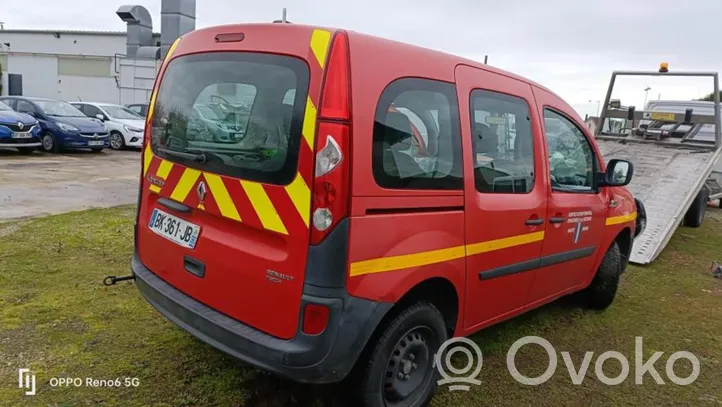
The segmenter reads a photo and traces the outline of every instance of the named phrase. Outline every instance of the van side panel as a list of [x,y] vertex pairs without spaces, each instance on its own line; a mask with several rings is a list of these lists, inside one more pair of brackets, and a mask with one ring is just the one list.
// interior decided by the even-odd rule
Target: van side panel
[[378,301],[395,302],[416,285],[430,278],[441,277],[451,282],[461,298],[465,278],[463,190],[411,190],[382,188],[375,181],[372,166],[374,120],[381,96],[390,84],[400,78],[408,77],[423,78],[453,83],[454,79],[453,63],[431,51],[386,40],[349,32],[352,86],[352,133],[353,145],[350,220],[349,265],[347,288],[350,295]]

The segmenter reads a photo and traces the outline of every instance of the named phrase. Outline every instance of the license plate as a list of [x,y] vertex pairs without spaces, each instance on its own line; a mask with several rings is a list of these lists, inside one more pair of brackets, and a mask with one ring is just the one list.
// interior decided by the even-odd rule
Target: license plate
[[88,141],[88,145],[91,146],[102,146],[106,143],[103,141]]
[[14,132],[11,137],[15,139],[22,139],[31,138],[32,136],[30,132]]
[[195,248],[200,231],[200,227],[196,225],[155,208],[149,223],[149,228],[157,234],[183,247],[191,249]]
[[675,114],[673,113],[657,112],[652,112],[650,116],[652,120],[669,121],[674,121],[675,119]]

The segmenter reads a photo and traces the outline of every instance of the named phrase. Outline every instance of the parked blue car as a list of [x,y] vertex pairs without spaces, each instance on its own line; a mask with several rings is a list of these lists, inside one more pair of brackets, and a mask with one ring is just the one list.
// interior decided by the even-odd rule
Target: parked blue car
[[42,145],[40,139],[41,133],[40,126],[35,118],[26,114],[13,111],[13,109],[0,101],[0,148],[16,148],[22,153],[28,154],[33,152],[38,147]]
[[40,137],[42,150],[49,152],[59,152],[66,149],[89,149],[94,152],[99,152],[109,146],[108,129],[101,120],[89,117],[65,101],[50,99],[14,96],[3,96],[0,100],[18,112],[27,114],[37,119],[41,129]]

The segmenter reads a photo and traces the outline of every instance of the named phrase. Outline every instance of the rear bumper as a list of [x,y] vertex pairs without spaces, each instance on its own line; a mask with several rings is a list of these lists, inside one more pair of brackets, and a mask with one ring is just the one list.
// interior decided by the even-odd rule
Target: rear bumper
[[305,335],[299,330],[293,339],[283,340],[264,333],[216,311],[177,290],[147,269],[134,253],[132,265],[136,286],[149,303],[172,322],[202,341],[238,359],[296,381],[308,383],[327,383],[340,381],[348,374],[375,328],[393,304],[377,302],[348,296],[343,290],[322,288],[305,285],[301,310],[307,303],[324,304],[330,309],[329,321],[325,331],[315,336]]

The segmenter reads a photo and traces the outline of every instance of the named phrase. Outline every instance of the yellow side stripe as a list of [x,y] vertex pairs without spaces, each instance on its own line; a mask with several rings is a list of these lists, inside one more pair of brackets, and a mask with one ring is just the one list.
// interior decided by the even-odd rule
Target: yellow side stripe
[[423,266],[433,264],[439,263],[477,254],[489,252],[522,245],[543,240],[544,238],[544,231],[497,239],[473,244],[417,253],[366,260],[355,262],[350,265],[350,276],[355,276]]
[[311,37],[310,43],[310,47],[313,53],[317,59],[322,70],[324,68],[326,57],[331,36],[331,32],[325,30],[315,29],[314,30]]
[[152,184],[149,187],[150,190],[155,193],[159,193],[161,192],[161,188],[159,186]]
[[310,190],[300,173],[297,173],[295,179],[288,185],[285,188],[290,198],[307,227],[309,226],[310,219],[310,209],[311,203]]
[[208,184],[210,191],[214,198],[222,215],[240,222],[241,218],[226,187],[223,182],[220,176],[216,175],[217,174],[204,173],[204,177]]
[[312,151],[314,151],[314,145],[316,125],[317,110],[312,101],[308,96],[306,104],[303,124],[302,133],[304,138]]
[[240,182],[260,220],[264,228],[270,230],[287,235],[288,232],[269,197],[264,190],[262,185],[254,182],[245,181],[241,180]]
[[186,168],[183,173],[181,177],[173,191],[170,197],[172,199],[179,202],[183,202],[186,198],[195,184],[201,173],[197,170],[189,168]]
[[459,246],[442,249],[404,255],[386,257],[355,262],[350,265],[350,276],[355,276],[401,269],[428,265],[465,257],[465,246]]
[[629,214],[620,216],[610,217],[606,219],[606,226],[614,225],[628,222],[636,219],[637,215],[636,211]]
[[472,255],[479,254],[502,249],[539,241],[544,240],[544,231],[543,231],[515,236],[471,244],[466,246],[467,255]]

